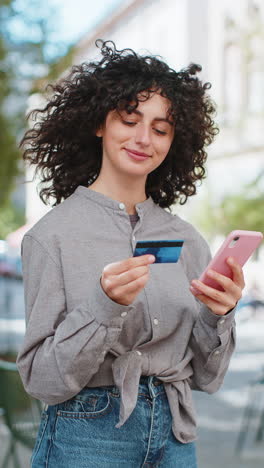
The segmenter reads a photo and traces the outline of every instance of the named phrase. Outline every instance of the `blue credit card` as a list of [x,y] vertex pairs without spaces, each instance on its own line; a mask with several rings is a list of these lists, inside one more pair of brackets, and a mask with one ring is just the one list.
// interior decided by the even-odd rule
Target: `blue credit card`
[[178,261],[184,241],[182,240],[157,240],[153,241],[137,241],[135,249],[133,255],[134,257],[143,255],[148,254],[154,255],[156,259],[154,263],[174,263]]

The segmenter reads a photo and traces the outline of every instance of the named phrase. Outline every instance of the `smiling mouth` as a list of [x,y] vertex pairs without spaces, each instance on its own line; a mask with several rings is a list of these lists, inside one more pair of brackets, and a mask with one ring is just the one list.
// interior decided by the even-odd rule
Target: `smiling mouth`
[[129,156],[136,160],[144,160],[150,158],[151,156],[145,153],[140,152],[133,150],[132,150],[125,148],[126,151]]

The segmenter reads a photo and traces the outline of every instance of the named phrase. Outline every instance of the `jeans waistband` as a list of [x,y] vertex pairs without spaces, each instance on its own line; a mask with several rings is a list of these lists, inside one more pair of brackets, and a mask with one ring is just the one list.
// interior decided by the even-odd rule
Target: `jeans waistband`
[[151,383],[155,386],[157,386],[162,385],[162,381],[157,378],[158,377],[152,376],[141,376],[139,383],[145,385],[149,385],[149,383]]
[[139,395],[146,395],[152,397],[150,398],[154,398],[157,396],[165,393],[165,389],[162,382],[157,377],[153,376],[141,376],[139,383]]
[[[143,394],[149,395],[153,397],[162,393],[165,393],[165,389],[161,380],[154,376],[141,376],[139,383],[139,395],[145,395]],[[115,386],[111,385],[107,386],[93,387],[85,387],[76,395],[71,399],[81,399],[86,400],[91,393],[92,392],[102,393],[106,391],[110,391],[117,396],[120,395],[119,389]]]
[[[149,393],[153,396],[157,394],[165,392],[165,390],[163,386],[163,382],[153,375],[150,376],[142,375],[139,381],[139,392],[140,394],[144,393],[148,394]],[[92,391],[101,392],[108,390],[117,395],[119,395],[119,389],[114,385],[103,385],[99,387],[84,387],[77,395],[83,395],[87,393]]]

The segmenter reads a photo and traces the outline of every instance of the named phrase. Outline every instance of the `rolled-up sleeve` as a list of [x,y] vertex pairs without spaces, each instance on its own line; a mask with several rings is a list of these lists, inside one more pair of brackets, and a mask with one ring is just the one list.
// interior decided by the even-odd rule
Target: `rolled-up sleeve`
[[[121,316],[122,311],[131,307],[117,304],[109,299],[102,289],[99,280],[96,290],[91,293],[85,303],[81,303],[72,310],[67,310],[65,296],[62,271],[58,264],[51,256],[45,247],[30,235],[26,235],[23,240],[22,251],[23,276],[25,296],[26,332],[23,345],[17,357],[17,366],[25,388],[28,393],[48,404],[57,404],[70,398],[79,392],[89,381],[98,370],[104,359],[106,354],[118,338],[122,328],[123,320]],[[103,308],[105,314],[109,310],[111,318],[108,323],[101,320]]]
[[227,370],[230,360],[235,348],[236,339],[235,324],[235,309],[223,316],[218,316],[210,311],[207,307],[203,305],[197,318],[192,334],[190,345],[192,349],[193,353],[192,365],[194,373],[191,379],[191,387],[196,390],[201,390],[210,393],[216,392],[220,388]]

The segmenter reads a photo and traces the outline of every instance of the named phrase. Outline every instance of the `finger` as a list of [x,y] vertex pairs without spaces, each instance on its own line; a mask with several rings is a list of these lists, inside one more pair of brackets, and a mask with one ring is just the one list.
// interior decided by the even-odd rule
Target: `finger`
[[122,286],[134,281],[140,277],[148,273],[149,269],[148,265],[146,266],[140,266],[129,270],[122,273],[118,275],[113,275],[111,274],[108,279],[108,277],[105,278],[105,285],[109,288],[114,288],[118,286]]
[[231,304],[229,305],[224,305],[217,302],[202,294],[199,294],[195,293],[194,295],[214,313],[217,315],[224,315],[236,305]]
[[[220,291],[205,284],[198,280],[194,280],[190,283],[197,291],[198,289],[198,293],[202,294],[212,300],[215,301],[224,306],[230,306],[230,302],[232,302],[232,298],[230,301],[230,295],[225,292]],[[198,295],[195,296],[198,297]]]
[[139,291],[144,288],[149,278],[149,273],[146,273],[146,274],[127,284],[116,288],[114,292],[114,296],[119,297],[127,297]]
[[131,257],[127,259],[109,264],[104,267],[103,272],[106,273],[110,273],[113,275],[117,275],[136,267],[149,264],[154,263],[155,259],[156,258],[152,255],[144,255],[136,257]]
[[228,257],[227,262],[230,267],[232,270],[233,275],[233,279],[234,283],[240,287],[242,290],[245,286],[245,284],[243,271],[241,266],[238,262],[237,263],[233,257]]
[[242,295],[242,288],[229,278],[213,270],[208,270],[207,275],[209,277],[213,279],[219,283],[221,285],[225,292],[227,301],[236,304],[241,297]]
[[235,284],[233,280],[226,276],[219,273],[214,270],[209,269],[206,274],[207,276],[217,282],[224,290],[225,291],[231,294],[236,294],[238,286]]

